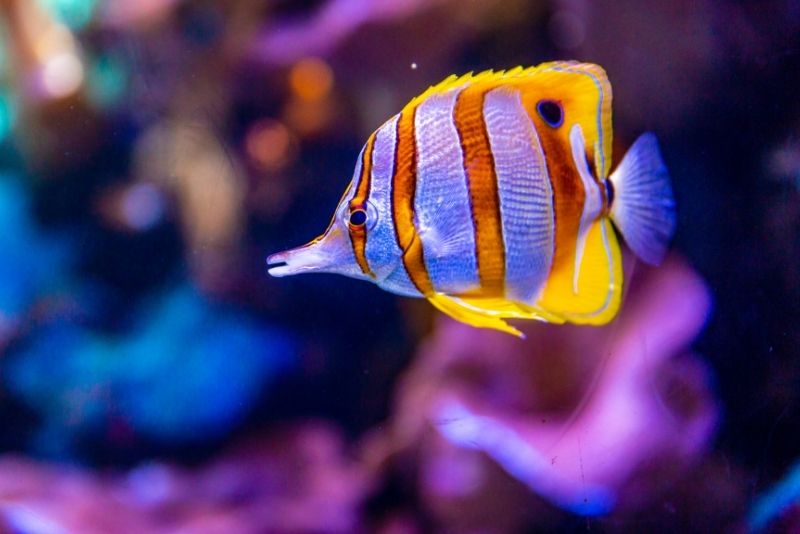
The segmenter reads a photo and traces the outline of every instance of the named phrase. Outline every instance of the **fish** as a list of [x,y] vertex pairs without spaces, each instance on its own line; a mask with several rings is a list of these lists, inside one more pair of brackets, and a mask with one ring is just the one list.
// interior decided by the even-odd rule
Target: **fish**
[[268,256],[268,274],[278,277],[315,272],[335,273],[373,282],[383,289],[402,296],[426,298],[436,309],[470,326],[493,329],[524,337],[507,319],[524,319],[600,326],[614,319],[620,307],[624,279],[618,231],[631,251],[646,264],[658,265],[666,254],[676,225],[676,208],[670,179],[654,133],[645,133],[638,137],[611,173],[612,125],[612,90],[607,75],[600,65],[560,60],[531,67],[450,76],[413,99],[369,136],[357,159],[353,175],[325,233],[303,246]]

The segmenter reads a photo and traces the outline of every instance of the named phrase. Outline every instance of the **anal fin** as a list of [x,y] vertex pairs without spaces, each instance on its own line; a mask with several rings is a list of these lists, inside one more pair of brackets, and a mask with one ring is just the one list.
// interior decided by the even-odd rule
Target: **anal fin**
[[462,300],[438,293],[428,296],[428,300],[438,309],[449,316],[468,325],[480,328],[489,328],[505,332],[521,338],[525,337],[520,331],[507,323],[501,316],[482,309],[470,306]]
[[458,298],[457,300],[472,308],[480,309],[482,313],[498,317],[537,320],[547,322],[560,324],[565,322],[564,319],[545,310],[537,306],[534,306],[519,302],[498,298],[468,297],[470,298]]

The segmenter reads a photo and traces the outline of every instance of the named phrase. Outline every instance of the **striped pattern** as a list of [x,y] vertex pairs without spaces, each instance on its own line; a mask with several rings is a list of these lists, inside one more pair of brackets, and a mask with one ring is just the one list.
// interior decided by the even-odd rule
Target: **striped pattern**
[[415,226],[413,209],[416,188],[417,166],[415,131],[415,107],[408,107],[401,112],[397,123],[395,157],[395,169],[392,186],[392,214],[395,225],[397,242],[403,251],[402,262],[411,281],[420,293],[427,296],[433,294],[434,290],[425,266],[423,248]]
[[[271,256],[271,273],[280,276],[312,271],[335,272],[358,278],[371,278],[382,288],[401,294],[427,297],[437,309],[467,324],[521,335],[506,319],[539,319],[555,322],[605,324],[618,312],[622,280],[620,251],[609,217],[610,190],[606,181],[611,161],[611,88],[602,67],[574,62],[551,62],[534,67],[450,77],[423,92],[371,135],[362,151],[351,182],[325,235],[302,247]],[[544,99],[561,107],[562,120],[545,122],[538,112]],[[367,223],[358,227],[348,224],[352,210],[366,209]]]
[[[394,293],[406,296],[421,296],[407,274],[404,265],[395,265],[403,253],[397,241],[391,207],[392,197],[392,184],[395,171],[396,132],[399,115],[395,115],[376,131],[372,159],[372,171],[369,201],[375,207],[378,214],[378,220],[374,227],[369,230],[366,246],[366,260],[378,276],[377,282],[379,286]],[[384,271],[388,268],[389,272]]]
[[[518,90],[508,87],[466,85],[432,95],[407,107],[392,123],[397,125],[394,142],[381,142],[372,160],[393,149],[395,165],[391,180],[391,210],[397,246],[402,250],[404,273],[419,293],[426,295],[437,292],[455,295],[507,298],[532,305],[554,266],[556,234],[556,189],[549,177],[545,152],[534,123],[523,104]],[[581,196],[580,181],[559,187],[560,198]],[[556,170],[570,175],[572,170],[565,164]],[[387,179],[382,175],[373,177],[373,184]],[[369,264],[376,264],[368,253]],[[396,280],[384,283],[393,287]]]
[[477,271],[475,229],[472,220],[470,200],[459,135],[452,116],[460,91],[454,90],[446,93],[433,95],[419,105],[416,111],[415,120],[417,155],[417,174],[414,210],[417,228],[423,247],[426,268],[436,291],[451,294],[458,294],[478,289],[480,282]]
[[509,299],[531,304],[547,278],[552,264],[554,245],[554,216],[552,200],[552,188],[547,172],[547,166],[537,133],[521,102],[519,92],[507,88],[498,88],[487,93],[484,103],[484,117],[494,159],[497,178],[505,252],[506,292]]
[[[372,164],[373,152],[376,134],[374,132],[368,140],[362,152],[362,157],[360,173],[354,196],[349,203],[349,211],[344,217],[349,217],[349,212],[355,209],[366,209],[366,203],[369,196],[372,180]],[[366,252],[367,236],[366,225],[355,227],[348,225],[353,250],[356,261],[364,274],[369,276],[374,279],[375,275],[370,268],[366,256]]]
[[526,108],[539,135],[542,150],[548,165],[547,170],[553,193],[553,204],[555,235],[551,273],[569,265],[570,271],[574,263],[575,240],[578,233],[579,223],[585,199],[585,194],[581,180],[573,163],[568,139],[565,132],[549,128],[533,109]]
[[578,294],[578,280],[590,226],[596,221],[603,209],[603,199],[600,186],[590,173],[586,155],[584,137],[580,125],[575,124],[570,131],[570,141],[573,161],[581,180],[585,195],[585,199],[582,210],[576,242],[576,247],[573,280],[573,292]]
[[505,252],[500,218],[499,197],[493,157],[483,116],[483,105],[486,91],[484,87],[470,85],[458,95],[454,113],[454,120],[458,131],[463,154],[463,164],[467,179],[472,211],[472,217],[475,228],[475,236],[478,270],[481,287],[481,295],[489,297],[504,297],[505,275]]
[[[365,157],[364,167],[370,166],[372,188],[388,183],[372,193],[361,180],[353,201],[360,201],[365,190],[376,206],[391,198],[387,212],[394,230],[394,240],[376,236],[375,246],[366,243],[363,263],[375,269],[400,251],[403,267],[378,277],[378,283],[392,291],[430,296],[435,292],[466,297],[499,298],[534,305],[545,292],[554,272],[577,278],[582,246],[577,238],[598,215],[595,205],[585,212],[587,174],[594,178],[595,161],[601,169],[608,164],[601,150],[609,137],[604,124],[592,115],[588,128],[601,134],[587,149],[593,148],[579,170],[574,162],[568,127],[553,128],[544,123],[535,110],[535,103],[545,97],[562,101],[546,91],[566,74],[584,79],[594,87],[595,76],[578,73],[572,64],[554,64],[542,70],[534,88],[532,72],[518,70],[519,76],[502,78],[490,73],[448,80],[409,103],[400,114],[381,128],[366,149],[373,152],[371,164]],[[574,109],[589,109],[585,102],[576,107],[566,98],[566,124],[586,124],[586,116],[570,116]],[[592,105],[605,109],[604,86],[598,83],[601,103]],[[361,246],[354,242],[357,259]]]
[[609,175],[611,162],[610,158],[612,146],[612,138],[610,129],[611,103],[612,92],[610,84],[604,71],[599,66],[585,63],[577,64],[573,62],[553,62],[545,69],[563,73],[569,73],[589,79],[597,92],[595,117],[596,139],[590,163],[592,170],[596,172],[595,162],[599,162],[599,169],[602,175],[593,172],[593,176],[604,178]]

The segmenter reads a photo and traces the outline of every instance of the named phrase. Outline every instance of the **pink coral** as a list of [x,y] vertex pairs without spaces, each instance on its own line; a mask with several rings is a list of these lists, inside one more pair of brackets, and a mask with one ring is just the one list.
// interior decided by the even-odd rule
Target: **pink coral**
[[[395,442],[416,443],[422,431],[432,425],[451,447],[481,451],[527,487],[551,502],[574,512],[591,515],[608,512],[616,506],[642,506],[668,481],[680,475],[702,453],[716,423],[717,407],[709,389],[708,370],[687,348],[705,324],[711,306],[709,293],[703,281],[686,264],[673,259],[659,269],[640,270],[616,321],[602,328],[542,325],[524,326],[527,340],[523,341],[491,331],[473,329],[444,318],[434,336],[425,344],[400,393],[398,410],[393,429]],[[440,459],[422,467],[427,493],[450,494],[454,483],[468,493],[468,484],[453,477],[464,469],[444,469],[445,477],[437,476],[437,466],[452,464],[464,454],[449,451],[453,461],[444,461],[441,444],[422,452]]]
[[164,464],[146,464],[126,474],[102,476],[92,471],[10,457],[0,459],[0,531],[3,520],[16,530],[28,532],[78,532],[87,533],[186,532],[220,533],[293,532],[348,533],[360,529],[359,507],[366,495],[368,482],[362,469],[345,455],[343,440],[335,429],[323,424],[305,423],[241,447],[194,471]]

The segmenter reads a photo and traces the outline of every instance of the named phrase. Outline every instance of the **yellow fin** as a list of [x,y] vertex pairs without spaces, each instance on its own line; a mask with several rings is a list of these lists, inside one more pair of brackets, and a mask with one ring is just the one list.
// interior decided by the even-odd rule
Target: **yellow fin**
[[429,87],[426,91],[411,100],[407,107],[417,105],[432,95],[446,92],[450,90],[461,86],[467,83],[483,82],[490,81],[497,82],[510,77],[514,77],[526,72],[532,72],[539,67],[531,67],[526,69],[520,66],[509,70],[501,71],[486,70],[477,74],[470,72],[460,76],[456,75],[451,75],[437,84]]
[[515,318],[533,320],[538,320],[547,322],[560,324],[565,322],[564,319],[538,307],[518,302],[497,298],[468,297],[456,299],[469,307],[476,308],[489,315],[505,318]]
[[574,277],[575,261],[564,262],[559,269],[551,274],[536,305],[541,308],[572,323],[600,325],[609,322],[616,314],[620,306],[622,283],[622,265],[620,249],[616,236],[610,222],[606,217],[592,224],[588,229],[577,281],[577,292],[575,292]]
[[599,65],[566,61],[557,61],[526,68],[520,67],[502,71],[489,70],[476,74],[471,72],[461,76],[452,75],[414,98],[405,108],[412,108],[434,94],[443,93],[466,84],[474,85],[485,84],[487,89],[502,86],[513,87],[521,92],[523,104],[530,114],[536,114],[536,104],[544,98],[562,103],[567,133],[574,124],[580,124],[585,137],[587,149],[592,149],[599,179],[609,176],[611,161],[612,135],[611,115],[612,91],[606,73]]
[[506,332],[521,338],[525,337],[521,332],[509,324],[500,317],[466,305],[458,300],[439,293],[428,296],[428,300],[438,309],[449,316],[468,325],[480,328],[488,328]]

